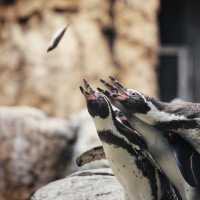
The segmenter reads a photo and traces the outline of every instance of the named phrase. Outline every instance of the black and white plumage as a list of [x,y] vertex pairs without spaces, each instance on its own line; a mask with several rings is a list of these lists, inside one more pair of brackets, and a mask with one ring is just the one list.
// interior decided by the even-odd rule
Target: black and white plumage
[[117,80],[111,77],[112,82],[114,86],[108,84],[104,82],[114,93],[114,97],[123,108],[127,112],[133,114],[145,122],[154,126],[160,130],[165,135],[172,146],[174,150],[175,155],[177,159],[178,165],[185,179],[191,186],[200,188],[200,117],[200,104],[196,103],[186,102],[179,100],[173,101],[169,103],[162,102],[152,97],[147,96],[135,90],[127,89],[120,84]]
[[111,81],[112,81],[113,85],[109,85],[105,82],[104,82],[108,87],[112,88],[113,94],[116,101],[129,113],[134,113],[134,115],[145,122],[149,124],[154,125],[161,129],[168,130],[175,132],[188,141],[200,154],[200,103],[187,102],[179,100],[173,101],[169,103],[160,101],[152,97],[143,94],[136,90],[131,89],[127,89],[115,79],[112,77],[110,77]]
[[[198,180],[198,163],[191,166],[189,159],[193,154],[192,160],[198,161],[198,154],[193,147],[184,139],[171,131],[169,132],[161,129],[155,128],[148,116],[145,121],[144,117],[146,117],[145,113],[148,113],[151,109],[146,102],[145,96],[139,95],[142,94],[136,91],[132,96],[127,92],[132,91],[125,89],[119,82],[112,78],[111,79],[114,84],[112,85],[105,81],[101,80],[104,84],[110,91],[100,90],[111,99],[115,105],[124,111],[129,118],[129,122],[133,125],[136,130],[145,137],[150,152],[159,164],[168,177],[174,184],[178,189],[183,196],[184,199],[196,199],[196,195],[199,195],[199,192],[197,188],[193,188],[193,186],[198,187],[198,182],[197,184],[196,177]],[[159,102],[155,102],[159,106],[161,106]]]
[[130,200],[134,199],[141,200],[156,200],[160,199],[164,200],[182,199],[175,188],[168,180],[159,167],[153,159],[150,154],[147,150],[147,146],[145,141],[143,137],[129,127],[125,125],[121,122],[122,117],[117,117],[109,100],[102,94],[93,90],[85,80],[85,90],[82,86],[80,89],[86,99],[88,111],[93,119],[97,130],[98,135],[102,142],[106,157],[109,161],[112,169],[115,175],[123,186],[127,192]]

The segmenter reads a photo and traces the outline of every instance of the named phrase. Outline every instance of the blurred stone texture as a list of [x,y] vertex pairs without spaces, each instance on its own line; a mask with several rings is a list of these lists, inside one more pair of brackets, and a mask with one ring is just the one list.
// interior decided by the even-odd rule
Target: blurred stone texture
[[69,121],[59,118],[48,117],[45,113],[37,109],[29,107],[21,107],[0,107],[0,200],[25,200],[29,199],[30,195],[39,188],[51,182],[64,177],[75,171],[94,168],[108,167],[108,163],[104,160],[92,163],[80,168],[77,167],[75,162],[76,158],[84,152],[93,147],[100,145],[100,142],[97,136],[95,127],[89,115],[86,110],[72,116]]
[[34,191],[40,187],[48,183],[66,175],[67,166],[70,165],[73,153],[73,147],[76,137],[75,132],[72,132],[68,124],[65,120],[58,118],[49,118],[41,111],[33,108],[23,107],[1,107],[0,110],[0,200],[27,200]]
[[[101,168],[103,169],[93,170],[81,171],[74,174],[64,179],[51,183],[44,187],[38,190],[33,196],[30,200],[125,200],[125,196],[124,191],[122,187],[113,175],[110,169]],[[131,200],[136,200],[135,198]]]
[[[100,76],[105,78],[109,75],[113,75],[117,77],[130,87],[136,88],[150,95],[156,95],[156,75],[155,68],[158,43],[157,23],[156,18],[159,4],[159,0],[151,0],[147,1],[141,0],[27,0],[0,0],[0,80],[0,105],[28,105],[40,108],[51,115],[60,116],[68,116],[73,112],[80,110],[84,105],[83,99],[80,94],[78,87],[83,77],[86,78],[96,85]],[[66,24],[70,24],[69,28],[58,48],[48,54],[46,52],[50,39],[55,32]]]

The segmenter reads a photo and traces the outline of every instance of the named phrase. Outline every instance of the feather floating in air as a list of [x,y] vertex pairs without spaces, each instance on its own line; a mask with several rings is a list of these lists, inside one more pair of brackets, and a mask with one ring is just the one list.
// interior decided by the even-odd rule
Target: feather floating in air
[[63,37],[68,27],[68,25],[58,30],[52,38],[52,39],[49,46],[47,50],[47,52],[49,52],[56,48]]

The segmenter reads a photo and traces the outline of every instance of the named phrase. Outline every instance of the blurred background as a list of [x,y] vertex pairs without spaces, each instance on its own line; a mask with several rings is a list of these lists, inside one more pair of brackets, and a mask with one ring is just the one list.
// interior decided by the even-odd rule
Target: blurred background
[[[67,175],[74,171],[78,170],[74,163],[74,159],[82,152],[99,143],[94,127],[85,108],[85,103],[79,91],[79,87],[84,77],[95,86],[100,85],[99,78],[107,79],[109,75],[115,76],[128,87],[137,89],[149,95],[156,96],[165,101],[169,101],[177,97],[192,101],[199,101],[200,95],[199,86],[200,82],[199,75],[200,71],[199,64],[200,60],[199,56],[200,42],[199,36],[200,30],[199,13],[200,5],[199,1],[135,0],[0,0],[0,120],[0,200],[26,200],[38,188],[50,182]],[[69,27],[60,44],[53,52],[46,52],[52,37],[56,31],[68,23]]]

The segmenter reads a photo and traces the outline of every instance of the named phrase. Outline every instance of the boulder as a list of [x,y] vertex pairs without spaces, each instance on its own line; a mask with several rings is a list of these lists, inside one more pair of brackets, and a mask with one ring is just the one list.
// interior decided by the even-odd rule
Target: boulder
[[110,169],[106,168],[100,168],[102,169],[80,171],[64,179],[57,181],[51,183],[44,187],[40,189],[32,196],[31,200],[88,200],[124,200],[124,191],[122,187],[113,175]]
[[67,172],[72,172],[85,169],[90,169],[97,168],[108,167],[108,162],[105,160],[96,161],[88,164],[80,168],[76,166],[76,158],[86,151],[94,147],[101,145],[101,143],[98,137],[94,123],[91,118],[91,117],[86,109],[85,109],[80,112],[73,115],[71,117],[69,121],[70,127],[72,131],[72,132],[76,133],[77,137],[77,138],[76,142],[74,146],[74,151],[71,166],[69,171]]
[[57,118],[51,118],[47,116],[41,111],[37,109],[25,107],[0,107],[0,181],[0,200],[24,200],[28,198],[33,191],[49,182],[65,176],[67,166],[68,166],[71,161],[73,146],[76,137],[75,133],[70,130],[68,122],[63,119]]

